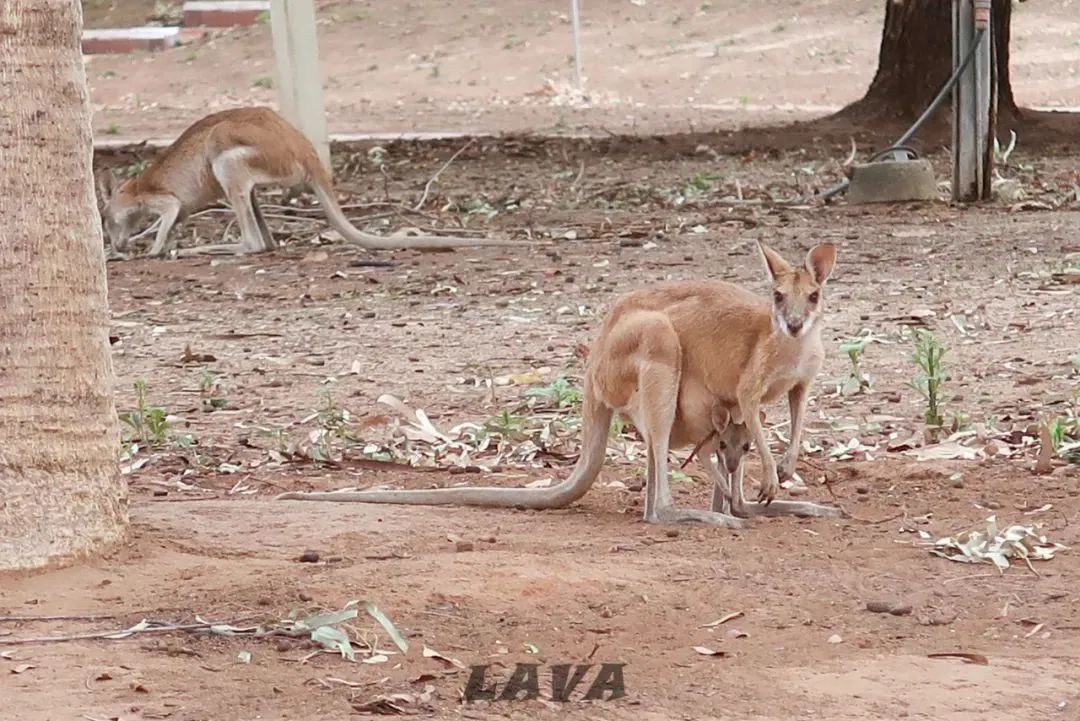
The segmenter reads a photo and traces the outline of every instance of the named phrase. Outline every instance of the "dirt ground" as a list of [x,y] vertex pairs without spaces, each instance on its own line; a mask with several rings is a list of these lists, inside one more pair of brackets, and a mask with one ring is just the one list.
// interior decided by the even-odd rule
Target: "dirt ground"
[[[108,264],[118,411],[137,408],[136,382],[145,382],[145,403],[169,415],[158,446],[142,444],[127,461],[133,524],[128,542],[85,565],[0,581],[0,720],[308,721],[413,714],[432,718],[860,720],[872,718],[980,721],[992,714],[1070,720],[1078,705],[1076,550],[1004,571],[941,559],[916,543],[980,527],[994,514],[1001,525],[1038,523],[1050,540],[1073,547],[1080,541],[1080,467],[1055,458],[1047,474],[1035,475],[1039,423],[1077,413],[1078,267],[1077,157],[1018,149],[1002,169],[1036,204],[780,207],[727,201],[794,197],[835,183],[847,147],[797,138],[783,146],[808,150],[746,149],[721,137],[673,140],[504,138],[474,141],[424,190],[464,141],[340,146],[334,177],[351,217],[375,233],[405,226],[482,231],[538,241],[528,252],[362,253],[339,245],[309,199],[266,195],[264,209],[284,248],[262,257],[116,261]],[[818,240],[837,243],[840,259],[828,292],[827,359],[811,399],[807,446],[798,469],[808,488],[784,492],[847,508],[847,520],[763,519],[744,531],[646,525],[641,518],[643,461],[631,429],[613,441],[601,479],[571,508],[546,512],[274,502],[281,490],[492,483],[519,486],[567,477],[577,452],[576,407],[550,409],[557,378],[580,387],[583,349],[617,294],[663,278],[719,278],[768,290],[753,246],[760,237],[794,261]],[[408,4],[320,3],[332,130],[680,129],[805,117],[857,97],[871,73],[879,11],[853,2],[772,2],[722,13],[714,3],[673,3],[684,19],[649,1],[587,5],[590,85],[643,105],[601,102],[583,109],[525,95],[549,77],[565,79],[566,24],[554,10]],[[91,58],[96,129],[122,136],[171,135],[208,108],[274,98],[253,80],[273,73],[265,27],[144,58]],[[360,653],[352,663],[305,640],[176,633],[7,646],[12,639],[126,629],[145,619],[184,624],[205,620],[244,626],[340,609],[355,598],[375,602],[412,644],[404,655],[366,613],[344,626]],[[1023,104],[1077,104],[1073,2],[1017,5],[1017,95]],[[946,446],[926,447],[911,333],[926,327],[949,349],[943,411],[960,435]],[[442,433],[469,421],[514,440],[458,462],[419,440],[405,446],[386,394],[424,411]],[[518,663],[540,664],[540,700],[460,703],[470,671],[423,654],[425,646],[504,683]],[[181,226],[181,246],[205,243],[236,232],[228,213],[213,208]],[[602,663],[622,663],[626,696],[596,703],[580,700]],[[550,701],[551,667],[594,664],[570,703]],[[842,394],[852,364],[839,345],[868,331],[876,337],[859,360],[870,388]],[[711,489],[692,464],[672,481],[677,503],[704,508]],[[768,408],[776,453],[785,448],[787,410]],[[98,156],[98,166],[132,171],[147,157]],[[492,84],[489,56],[515,76]],[[868,602],[903,608],[899,615],[869,611]],[[947,178],[947,157],[935,155],[937,177]],[[554,435],[523,437],[539,424]]]
[[[370,599],[412,640],[410,651],[374,665],[311,653],[310,642],[174,634],[19,646],[0,665],[4,721],[65,718],[198,720],[372,718],[369,702],[398,693],[395,709],[438,718],[771,719],[983,719],[988,712],[1071,719],[1078,699],[1076,552],[998,575],[990,565],[970,566],[933,556],[907,531],[923,530],[936,538],[979,526],[994,513],[1002,524],[1039,522],[1051,540],[1071,546],[1080,541],[1078,467],[1057,461],[1049,475],[1033,476],[1036,419],[1066,416],[1074,400],[1077,290],[1059,274],[1079,257],[1076,210],[928,207],[791,209],[724,205],[727,195],[783,197],[833,181],[839,146],[818,157],[795,153],[753,157],[668,152],[648,142],[477,141],[448,167],[410,223],[477,228],[556,243],[518,255],[496,250],[364,254],[318,240],[319,224],[273,195],[266,210],[286,247],[263,257],[117,261],[109,264],[119,411],[135,408],[134,383],[145,380],[147,400],[173,417],[162,448],[139,450],[131,480],[133,525],[130,541],[99,561],[0,584],[0,614],[114,614],[111,619],[0,623],[0,639],[129,627],[144,618],[183,623],[272,621]],[[389,393],[424,411],[442,432],[461,422],[533,415],[522,399],[560,376],[580,383],[579,344],[588,343],[607,305],[621,292],[661,278],[722,278],[766,288],[752,244],[764,237],[792,259],[821,239],[839,244],[839,263],[829,290],[828,357],[811,402],[808,450],[800,467],[811,499],[842,504],[855,518],[840,521],[772,519],[741,532],[647,526],[641,519],[641,460],[616,441],[598,484],[566,510],[539,512],[273,502],[280,490],[387,484],[406,487],[483,482],[515,486],[567,475],[577,444],[572,432],[529,461],[478,453],[474,462],[497,470],[457,475],[364,462],[364,447],[392,438],[394,411],[377,399]],[[490,664],[489,679],[506,680],[517,662],[538,663],[545,697],[551,665],[624,662],[625,698],[603,702],[507,701],[460,704],[468,672],[420,654],[425,646],[468,665]],[[385,145],[386,183],[362,147],[338,154],[337,180],[355,218],[386,210],[385,197],[412,205],[456,144]],[[944,411],[974,433],[972,460],[917,460],[923,432],[908,330],[923,323],[950,349]],[[1012,173],[1037,198],[1052,200],[1077,183],[1074,160],[1019,158]],[[868,329],[885,343],[869,345],[860,364],[873,383],[864,394],[836,393],[851,366],[838,344]],[[184,225],[183,246],[222,234],[228,215],[211,211]],[[678,502],[703,508],[710,492],[699,471],[674,482]],[[351,630],[383,650],[395,648],[376,623],[362,614]],[[319,441],[329,409],[348,412],[347,432]],[[865,609],[874,600],[912,608],[908,615],[877,614]],[[926,656],[950,652],[981,654],[988,665]],[[783,436],[786,409],[770,407],[770,425]],[[397,262],[393,268],[356,266],[372,258]],[[744,615],[719,626],[702,627],[736,611]],[[336,463],[311,460],[320,445]],[[701,656],[695,645],[727,653]],[[319,563],[297,560],[310,549]]]
[[[582,36],[585,97],[573,87],[568,3],[539,4],[516,0],[494,3],[472,0],[457,3],[318,0],[320,56],[331,133],[474,132],[534,131],[599,135],[629,132],[679,132],[784,122],[824,115],[860,97],[874,74],[885,3],[874,0],[761,0],[752,4],[713,0],[597,0],[582,7]],[[215,34],[208,40],[142,56],[91,56],[87,68],[95,109],[94,128],[102,138],[175,137],[181,128],[207,112],[241,104],[277,102],[269,24]],[[1020,105],[1055,108],[1080,106],[1080,23],[1076,0],[1016,3],[1012,23],[1011,66],[1016,97]],[[136,0],[85,0],[88,26],[138,24],[171,4]]]

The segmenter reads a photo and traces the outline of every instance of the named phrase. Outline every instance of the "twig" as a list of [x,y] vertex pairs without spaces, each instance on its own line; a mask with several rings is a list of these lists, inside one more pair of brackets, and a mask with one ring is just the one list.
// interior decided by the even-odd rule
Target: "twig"
[[428,181],[425,186],[421,197],[417,204],[414,206],[413,210],[418,211],[422,208],[429,194],[431,187],[444,170],[445,171],[453,161],[475,142],[476,138],[472,138],[449,158],[446,162]]
[[0,616],[0,623],[9,622],[59,621],[60,620],[90,620],[111,619],[116,618],[121,615],[131,615],[139,613],[134,611],[133,614],[100,614],[78,615],[18,615]]
[[19,645],[40,643],[63,642],[77,640],[103,639],[123,634],[127,635],[187,631],[210,628],[214,624],[208,623],[162,626],[153,626],[140,629],[136,628],[104,631],[92,632],[81,634],[20,638],[12,639],[0,638],[0,645]]
[[1001,575],[996,573],[988,573],[982,574],[966,575],[947,579],[942,582],[942,585],[948,585],[948,584],[960,581],[988,577],[995,577]]
[[585,161],[583,157],[580,162],[579,170],[574,180],[570,185],[570,189],[573,190],[578,187],[582,179],[585,172]]

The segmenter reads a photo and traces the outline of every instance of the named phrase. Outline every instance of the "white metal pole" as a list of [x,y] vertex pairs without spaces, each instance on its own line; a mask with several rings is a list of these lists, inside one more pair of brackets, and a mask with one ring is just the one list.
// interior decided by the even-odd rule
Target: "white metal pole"
[[280,111],[286,119],[297,127],[314,145],[323,164],[330,170],[330,159],[322,78],[319,63],[318,43],[313,0],[271,0],[271,21],[274,52],[277,66]]
[[572,39],[575,70],[575,81],[578,88],[582,88],[582,63],[580,41],[580,13],[579,0],[570,0],[571,10]]

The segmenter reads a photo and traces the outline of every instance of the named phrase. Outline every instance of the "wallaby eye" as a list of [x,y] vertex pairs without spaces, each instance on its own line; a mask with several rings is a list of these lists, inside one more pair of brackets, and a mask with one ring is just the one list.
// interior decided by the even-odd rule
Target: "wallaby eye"
[[726,450],[727,446],[726,442],[722,441],[719,444],[719,448],[722,450]]
[[819,292],[814,290],[809,296],[809,302],[813,304],[817,304],[819,300]]
[[744,445],[743,443],[742,449],[744,453],[749,451],[750,449],[750,445],[749,443],[745,443]]
[[774,291],[773,296],[775,303],[782,303],[784,299],[784,294],[779,291]]

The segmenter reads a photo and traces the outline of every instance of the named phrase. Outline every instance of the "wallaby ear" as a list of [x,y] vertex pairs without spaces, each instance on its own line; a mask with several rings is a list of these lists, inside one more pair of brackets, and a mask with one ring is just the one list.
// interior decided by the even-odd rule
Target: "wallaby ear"
[[831,274],[835,264],[837,251],[835,245],[831,243],[821,243],[812,248],[807,255],[806,262],[806,267],[819,285],[823,285]]
[[730,410],[724,405],[718,404],[712,409],[711,420],[715,431],[722,432],[726,429],[731,421],[731,415]]
[[759,250],[766,268],[770,276],[774,281],[779,277],[791,271],[791,266],[775,251],[759,239],[757,242]]

